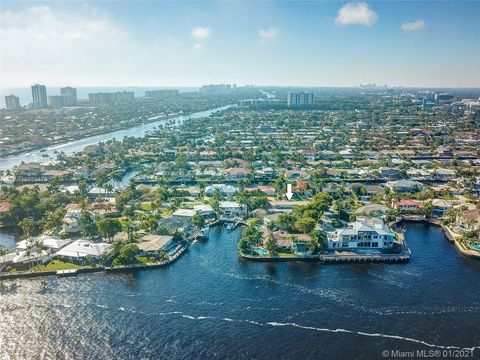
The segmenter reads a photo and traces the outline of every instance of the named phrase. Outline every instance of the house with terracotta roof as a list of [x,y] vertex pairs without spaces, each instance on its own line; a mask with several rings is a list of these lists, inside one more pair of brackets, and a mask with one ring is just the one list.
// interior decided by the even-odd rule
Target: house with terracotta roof
[[417,211],[424,207],[421,203],[408,199],[400,199],[402,200],[392,201],[392,207],[395,209],[402,211]]

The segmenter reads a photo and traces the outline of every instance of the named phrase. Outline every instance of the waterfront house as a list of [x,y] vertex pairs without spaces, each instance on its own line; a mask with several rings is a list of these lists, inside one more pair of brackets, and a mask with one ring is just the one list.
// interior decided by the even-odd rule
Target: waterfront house
[[244,216],[246,213],[246,206],[232,201],[222,201],[219,203],[219,207],[220,213],[222,218],[229,219],[231,219]]
[[407,212],[414,212],[419,210],[424,206],[420,203],[409,199],[403,199],[396,201],[392,201],[392,208],[402,211]]
[[111,245],[106,243],[97,243],[91,242],[87,240],[80,239],[66,246],[60,250],[55,253],[54,255],[67,260],[76,262],[85,263],[88,257],[98,261],[105,252],[107,252]]
[[480,209],[473,209],[469,210],[466,210],[458,214],[456,220],[456,224],[466,229],[467,230],[473,230],[480,227]]
[[292,252],[298,255],[304,255],[308,251],[310,242],[311,240],[311,236],[307,234],[293,234],[288,232],[282,231],[274,231],[272,232],[266,228],[264,228],[262,238],[263,244],[265,247],[269,237],[271,234],[275,238],[277,246],[277,250],[280,252]]
[[173,244],[173,236],[167,235],[158,235],[150,234],[142,237],[139,241],[138,246],[143,255],[150,256],[154,256],[158,255],[162,251],[168,251]]
[[451,209],[452,208],[452,204],[448,201],[441,199],[434,199],[432,202],[432,214],[434,217],[443,218],[447,211]]
[[336,229],[335,231],[327,233],[327,245],[329,249],[334,250],[363,249],[370,249],[389,248],[393,246],[395,236],[391,229],[379,219],[370,218],[366,220],[349,223],[347,227]]
[[419,182],[418,181],[402,179],[403,180],[391,181],[387,182],[387,186],[393,191],[398,193],[411,192],[411,193],[415,192],[419,192],[423,190],[423,185]]
[[46,250],[33,248],[26,250],[22,250],[18,249],[3,256],[0,256],[0,269],[4,266],[9,266],[11,265],[18,269],[22,269],[26,266],[30,267],[30,266],[41,263],[45,261],[49,258],[49,254]]
[[228,176],[229,179],[233,180],[246,178],[250,173],[250,170],[242,168],[230,168],[225,170],[225,175]]
[[67,245],[73,241],[70,239],[64,239],[54,236],[42,235],[37,237],[26,239],[21,241],[16,244],[16,249],[21,251],[26,250],[30,250],[34,248],[39,249],[45,250],[49,253],[51,253],[59,250]]
[[275,196],[276,192],[276,189],[274,187],[270,186],[258,186],[258,190],[262,192],[266,195],[269,196]]
[[37,163],[27,163],[25,164],[20,164],[13,168],[13,171],[15,176],[15,180],[17,183],[44,182],[44,176],[45,170],[44,166]]
[[191,209],[177,209],[172,215],[172,217],[178,219],[182,219],[190,223],[193,217],[196,213],[196,211]]
[[199,204],[193,206],[193,210],[198,214],[205,218],[215,218],[216,214],[213,208],[208,204]]
[[231,196],[235,195],[236,191],[236,188],[230,185],[220,184],[212,184],[214,185],[210,185],[205,188],[205,194],[208,196],[212,196],[216,190],[220,191],[223,195],[227,196]]
[[171,234],[177,231],[180,232],[184,232],[189,230],[190,226],[189,222],[182,218],[166,217],[164,217],[159,219],[158,224],[158,229],[165,229]]

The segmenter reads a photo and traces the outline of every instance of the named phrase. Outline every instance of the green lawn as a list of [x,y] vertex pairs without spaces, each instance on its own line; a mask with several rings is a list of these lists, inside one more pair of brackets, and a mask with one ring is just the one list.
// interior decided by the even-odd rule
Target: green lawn
[[280,252],[276,254],[278,255],[276,256],[283,257],[290,257],[294,255],[295,254],[291,253]]
[[59,260],[54,260],[49,263],[45,265],[39,265],[32,268],[32,271],[55,271],[62,270],[77,269],[82,267],[83,266],[73,263],[66,262]]
[[[138,256],[137,258],[138,262],[145,264],[146,264],[150,262],[151,262],[148,257],[144,256]],[[151,261],[154,262],[156,261]]]

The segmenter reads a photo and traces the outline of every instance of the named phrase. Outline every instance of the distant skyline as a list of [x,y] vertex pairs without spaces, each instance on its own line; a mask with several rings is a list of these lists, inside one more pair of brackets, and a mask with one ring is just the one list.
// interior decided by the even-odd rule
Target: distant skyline
[[168,87],[195,87],[212,83],[227,83],[286,86],[349,87],[364,83],[410,87],[480,87],[480,46],[478,42],[480,1],[368,2],[219,1],[204,2],[102,1],[80,2],[2,1],[0,7],[0,69],[1,87],[26,87],[38,83],[53,87],[67,86],[86,87]]

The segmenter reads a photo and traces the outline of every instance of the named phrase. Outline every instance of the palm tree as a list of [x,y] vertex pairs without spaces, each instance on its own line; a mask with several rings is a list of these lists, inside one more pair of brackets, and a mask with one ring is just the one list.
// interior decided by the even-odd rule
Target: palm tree
[[34,227],[34,222],[32,218],[30,217],[26,218],[25,218],[18,222],[18,225],[21,229],[24,235],[28,238],[30,237],[33,231]]

